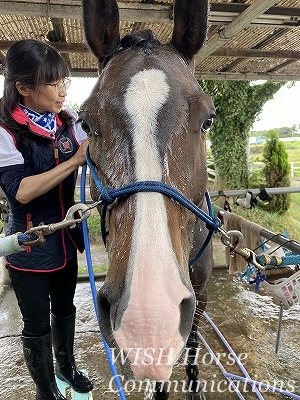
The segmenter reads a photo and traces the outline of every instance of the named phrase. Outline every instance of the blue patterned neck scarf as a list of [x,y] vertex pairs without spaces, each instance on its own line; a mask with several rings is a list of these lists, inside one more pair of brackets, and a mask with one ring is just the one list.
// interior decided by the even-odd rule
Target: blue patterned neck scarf
[[43,114],[41,114],[30,109],[21,104],[20,105],[20,106],[24,112],[33,122],[46,130],[50,131],[55,132],[56,128],[56,124],[55,113],[51,112],[46,112]]

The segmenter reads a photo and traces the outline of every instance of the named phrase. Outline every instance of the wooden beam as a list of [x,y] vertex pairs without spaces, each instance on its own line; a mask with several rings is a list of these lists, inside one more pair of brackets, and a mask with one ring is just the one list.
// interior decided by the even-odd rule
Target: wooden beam
[[[73,18],[80,19],[82,14],[81,5],[81,0],[71,0],[63,2],[60,0],[51,0],[50,2],[39,0],[0,0],[0,15],[15,15],[39,17],[64,18]],[[142,3],[127,3],[119,2],[121,20],[128,21],[146,22],[146,21],[169,22],[172,18],[172,5],[165,5]],[[220,15],[220,24],[230,14],[234,20],[240,14],[247,10],[250,6],[239,3],[215,3],[211,2],[211,15],[214,23],[218,24],[218,20],[215,15]],[[275,6],[267,9],[262,17],[271,19],[275,16],[287,21],[291,26],[295,26],[300,19],[300,7],[281,7]]]
[[[198,71],[194,74],[197,80],[235,80],[246,81],[267,80],[271,80],[276,82],[285,81],[300,81],[300,72],[298,75],[294,75],[278,73],[274,74],[270,73],[253,73],[251,72],[247,73],[243,73],[211,71]],[[71,70],[71,77],[98,77],[98,69],[80,69],[76,68]],[[0,75],[4,75],[4,68],[0,64]]]
[[[222,48],[215,51],[211,56],[222,57],[254,58],[262,58],[285,59],[289,59],[300,60],[300,51],[278,50],[279,51],[272,50],[250,49],[223,48]],[[90,51],[87,45],[83,43],[50,42],[50,44],[58,51],[62,53],[89,53]],[[6,51],[14,41],[0,41],[0,51]]]
[[289,82],[287,81],[300,81],[300,73],[293,75],[294,74],[274,73],[255,73],[249,72],[245,73],[235,72],[230,72],[208,71],[196,71],[195,76],[197,80],[238,80],[245,81],[266,80],[278,82],[283,81]]
[[[70,68],[71,76],[72,77],[92,77],[94,78],[99,76],[98,71],[96,68],[94,69],[75,68],[75,69]],[[4,75],[4,70],[3,65],[0,64],[0,75]]]
[[[221,19],[228,13],[232,13],[232,22],[224,22],[225,27],[221,32],[218,28],[204,48],[199,52],[196,65],[203,60],[210,56],[223,57],[235,57],[235,59],[256,58],[266,58],[281,59],[286,62],[296,61],[300,59],[300,52],[296,51],[283,50],[245,49],[234,49],[221,47],[255,21],[268,17],[273,18],[274,16],[281,17],[285,21],[291,20],[291,26],[281,25],[287,30],[300,24],[300,7],[282,7],[272,6],[278,1],[274,0],[255,0],[251,5],[220,2],[211,4],[211,8],[214,18],[219,14]],[[81,0],[0,0],[0,15],[8,15],[39,18],[44,17],[58,20],[62,18],[81,19]],[[119,3],[121,20],[124,21],[135,22],[136,26],[146,22],[171,23],[172,19],[172,5],[149,4],[146,0],[146,3]],[[240,73],[224,71],[212,71],[195,72],[198,79],[259,80],[263,79],[281,81],[300,80],[299,74],[295,75],[283,74],[276,70],[260,73]],[[54,37],[51,45],[64,55],[71,53],[90,53],[89,49],[85,43],[66,43],[62,41],[56,42]],[[72,76],[97,76],[97,69],[72,69]],[[0,51],[5,51],[14,42],[0,41]],[[281,70],[283,64],[274,68]],[[54,32],[58,31],[54,23]],[[268,38],[272,44],[273,37]],[[4,69],[0,70],[1,75]]]
[[[77,43],[57,42],[50,42],[49,44],[53,47],[58,51],[64,53],[89,53],[90,51],[87,45],[83,43]],[[0,41],[0,51],[6,51],[14,42],[15,41]]]
[[57,5],[51,4],[51,7],[49,4],[28,2],[26,3],[18,1],[0,1],[0,15],[15,15],[24,16],[37,17],[66,18],[64,17],[73,18],[81,18],[81,11],[79,6],[73,5]]
[[[58,18],[51,18],[51,22],[53,27],[53,30],[48,32],[46,36],[50,43],[65,43],[66,41],[66,37],[63,26],[63,22],[62,19]],[[71,67],[69,53],[67,52],[60,51],[61,56],[63,57],[69,67],[70,69]]]
[[300,59],[300,51],[278,50],[273,50],[251,49],[241,49],[224,47],[215,51],[211,56],[222,57],[227,57],[250,58],[262,58],[285,59],[296,59],[296,60]]
[[[15,15],[35,17],[66,18],[82,19],[81,1],[75,3],[71,1],[66,4],[56,4],[52,1],[48,3],[37,1],[0,1],[0,15]],[[130,4],[118,3],[120,10],[120,19],[126,21],[131,21],[147,22],[151,21],[170,22],[172,18],[172,7],[169,5],[157,5],[140,3]]]
[[[236,17],[239,14],[245,11],[250,5],[239,3],[225,3],[221,2],[217,3],[211,2],[210,12],[222,14],[227,15],[232,15]],[[283,19],[292,19],[294,21],[300,18],[300,7],[291,7],[273,6],[264,12],[264,17],[268,17],[271,19],[274,17],[279,17]]]
[[250,25],[252,21],[259,17],[259,16],[265,12],[277,2],[277,0],[257,0],[250,5],[247,9],[236,17],[234,21],[230,23],[222,30],[216,34],[206,43],[205,47],[201,49],[195,59],[195,64],[198,65],[210,55],[223,46],[223,45]]

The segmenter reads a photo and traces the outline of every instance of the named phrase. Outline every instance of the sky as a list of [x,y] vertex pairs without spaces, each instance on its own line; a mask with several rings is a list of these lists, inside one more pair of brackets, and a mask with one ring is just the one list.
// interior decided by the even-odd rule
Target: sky
[[[300,83],[298,80],[292,88],[288,88],[289,82],[284,86],[274,95],[273,99],[268,101],[263,108],[261,113],[252,128],[252,130],[259,131],[268,130],[276,128],[298,126],[300,125]],[[89,95],[97,80],[97,78],[76,78],[74,77],[70,86],[66,100],[67,101],[80,105]],[[0,89],[1,97],[3,90],[3,76],[0,76]]]
[[289,83],[287,83],[276,92],[272,99],[266,102],[257,120],[253,125],[252,130],[258,131],[269,130],[275,128],[298,126],[300,125],[300,103],[299,99],[300,93],[300,83],[298,80],[291,88]]

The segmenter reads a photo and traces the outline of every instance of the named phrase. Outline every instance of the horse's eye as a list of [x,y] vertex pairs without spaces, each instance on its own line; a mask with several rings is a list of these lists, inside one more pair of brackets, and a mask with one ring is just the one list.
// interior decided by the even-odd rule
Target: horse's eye
[[205,122],[203,124],[201,128],[201,131],[204,133],[208,133],[209,130],[213,124],[213,120],[214,121],[213,117],[208,117],[210,118],[207,118]]
[[91,132],[89,125],[81,118],[79,118],[77,122],[81,124],[82,129],[88,134],[90,134],[90,130]]

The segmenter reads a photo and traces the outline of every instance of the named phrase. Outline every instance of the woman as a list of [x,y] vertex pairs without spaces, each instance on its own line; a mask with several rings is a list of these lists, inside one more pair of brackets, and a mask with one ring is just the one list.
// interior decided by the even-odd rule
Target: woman
[[[26,39],[14,43],[8,50],[5,63],[5,76],[3,97],[0,102],[0,184],[8,199],[10,211],[6,235],[27,231],[30,227],[62,221],[68,210],[74,203],[74,193],[78,167],[84,164],[87,138],[80,125],[76,123],[77,116],[74,111],[62,109],[70,82],[68,66],[56,50],[46,43],[31,39]],[[92,389],[92,382],[76,368],[73,352],[75,325],[75,307],[73,303],[78,271],[77,249],[82,252],[84,248],[81,230],[77,227],[73,229],[61,229],[47,236],[45,244],[38,246],[28,246],[26,250],[6,257],[12,284],[18,301],[24,324],[22,334],[24,357],[30,374],[36,385],[36,399],[59,400],[65,399],[56,386],[52,356],[52,341],[56,360],[55,372],[57,376],[70,384],[76,391],[84,393]]]

